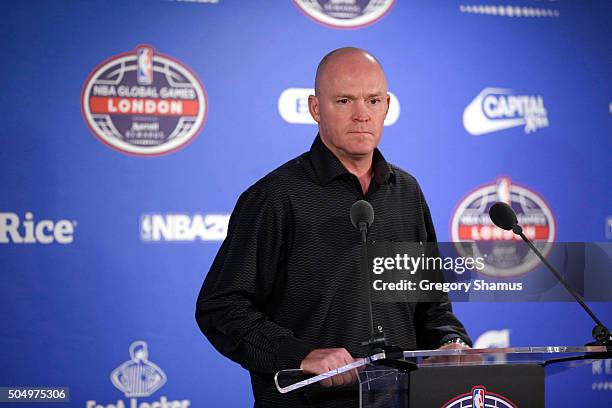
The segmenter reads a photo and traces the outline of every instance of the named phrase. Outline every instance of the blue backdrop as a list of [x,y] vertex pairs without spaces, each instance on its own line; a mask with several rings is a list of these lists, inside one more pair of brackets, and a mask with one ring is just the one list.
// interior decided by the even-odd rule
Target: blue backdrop
[[[304,97],[312,86],[317,63],[329,50],[348,45],[369,49],[383,63],[395,104],[380,147],[386,157],[418,178],[430,205],[440,240],[452,241],[452,219],[469,193],[483,187],[498,186],[501,179],[523,186],[548,206],[531,210],[552,214],[544,224],[554,223],[556,241],[612,241],[612,98],[611,3],[607,1],[479,0],[464,3],[452,1],[166,1],[36,1],[2,2],[0,118],[3,146],[0,150],[0,301],[0,386],[70,386],[72,407],[147,407],[155,401],[178,401],[174,406],[248,406],[253,403],[247,371],[218,354],[201,334],[193,316],[196,296],[225,232],[227,217],[240,193],[267,172],[308,149],[317,131],[304,109]],[[580,345],[589,340],[592,322],[575,303],[456,303],[455,310],[479,345]],[[608,362],[554,375],[547,382],[547,406],[612,406],[612,364]],[[150,367],[152,382],[138,392],[130,382],[126,363]],[[612,324],[610,303],[591,304],[606,323]],[[146,99],[153,101],[151,110],[137,105]],[[176,103],[174,113],[165,110],[167,101]],[[474,111],[465,111],[475,99]]]

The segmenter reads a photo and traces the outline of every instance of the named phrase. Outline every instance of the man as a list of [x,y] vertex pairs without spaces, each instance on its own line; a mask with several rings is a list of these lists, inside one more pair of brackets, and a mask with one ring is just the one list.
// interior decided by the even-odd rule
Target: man
[[[309,96],[309,109],[319,128],[319,133],[310,150],[268,174],[241,195],[230,219],[228,234],[207,276],[197,301],[196,318],[201,329],[218,350],[250,371],[256,406],[357,406],[355,390],[306,394],[292,393],[281,395],[273,386],[273,374],[281,369],[299,368],[315,375],[343,365],[369,354],[369,348],[360,344],[370,337],[368,307],[359,273],[360,251],[360,233],[350,224],[349,209],[356,200],[365,199],[373,205],[376,215],[367,238],[374,241],[434,242],[436,238],[429,210],[416,180],[404,171],[386,162],[377,148],[389,106],[386,78],[378,61],[365,51],[354,48],[343,48],[330,52],[319,64],[315,81],[315,95]],[[374,324],[383,327],[389,342],[405,349],[428,349],[442,347],[460,347],[471,342],[461,324],[452,313],[450,303],[445,300],[438,303],[376,303],[372,305]],[[333,386],[353,382],[350,374],[333,378]]]

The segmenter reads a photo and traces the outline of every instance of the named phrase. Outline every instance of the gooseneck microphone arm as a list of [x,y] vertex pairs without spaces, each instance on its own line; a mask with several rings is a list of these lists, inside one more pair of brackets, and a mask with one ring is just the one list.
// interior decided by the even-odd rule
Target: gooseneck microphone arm
[[517,225],[519,232],[514,232],[520,236],[536,255],[548,268],[555,276],[561,283],[565,288],[584,309],[589,315],[597,325],[603,326],[603,324],[591,310],[586,304],[578,293],[574,289],[570,287],[558,272],[538,250],[534,245],[524,234],[521,227]]
[[582,298],[574,289],[569,286],[559,273],[547,260],[523,232],[522,227],[518,225],[518,221],[513,209],[507,204],[502,202],[498,202],[493,205],[489,211],[490,218],[495,225],[505,230],[511,230],[514,234],[519,235],[522,239],[566,289],[581,306],[596,324],[592,331],[592,335],[596,342],[605,345],[608,351],[612,351],[612,337],[609,330],[598,318],[586,304]]

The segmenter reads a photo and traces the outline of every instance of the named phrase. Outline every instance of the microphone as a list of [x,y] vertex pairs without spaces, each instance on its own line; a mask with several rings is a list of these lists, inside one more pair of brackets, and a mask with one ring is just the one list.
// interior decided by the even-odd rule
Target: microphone
[[[519,234],[522,232],[522,228],[518,225],[518,221],[515,213],[513,209],[507,204],[503,202],[497,202],[490,208],[489,213],[491,219],[495,225],[502,229],[507,230],[512,230],[515,234]],[[518,231],[513,231],[516,227]]]
[[361,233],[362,237],[362,243],[366,243],[366,238],[367,232],[369,228],[372,224],[374,220],[374,210],[372,206],[368,201],[362,200],[358,200],[351,206],[350,213],[350,218],[352,223],[354,227],[359,229]]
[[609,330],[597,317],[585,303],[579,294],[574,291],[565,281],[558,272],[524,234],[522,228],[518,223],[517,217],[513,209],[508,204],[501,202],[497,202],[490,208],[489,213],[490,218],[495,225],[505,230],[511,230],[517,235],[519,235],[528,246],[547,267],[566,289],[590,316],[596,324],[592,331],[592,335],[598,344],[604,344],[608,351],[612,351],[612,337]]

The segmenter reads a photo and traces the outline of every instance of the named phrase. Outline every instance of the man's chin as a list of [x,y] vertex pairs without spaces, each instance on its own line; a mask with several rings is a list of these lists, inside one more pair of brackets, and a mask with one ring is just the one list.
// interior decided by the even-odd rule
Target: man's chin
[[336,144],[331,143],[327,146],[333,151],[344,156],[351,156],[355,158],[369,157],[378,145],[378,138],[371,133],[363,132],[365,133],[353,133],[347,132],[341,143]]
[[376,147],[376,143],[359,143],[359,144],[351,146],[350,150],[348,151],[351,155],[356,156],[364,156],[364,157],[369,155],[373,152]]
[[358,134],[361,136],[355,140],[351,144],[352,149],[353,148],[355,152],[362,151],[363,153],[367,153],[373,151],[377,146],[378,142],[378,138],[372,134],[368,133],[363,134]]

